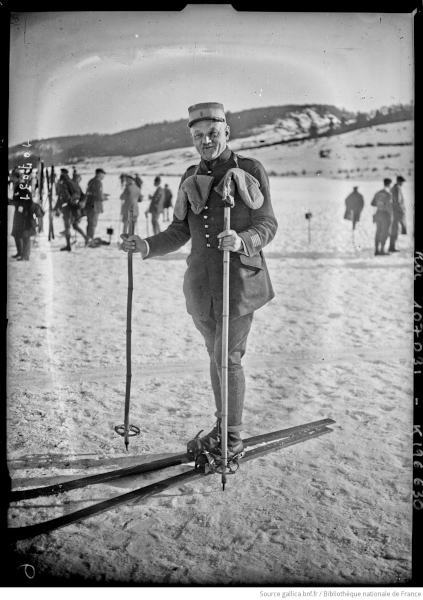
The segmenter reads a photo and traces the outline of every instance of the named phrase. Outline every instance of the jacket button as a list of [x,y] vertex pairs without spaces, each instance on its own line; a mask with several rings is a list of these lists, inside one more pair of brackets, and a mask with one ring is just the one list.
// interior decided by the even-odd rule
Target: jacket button
[[210,207],[206,206],[203,208],[207,209]]
[[205,224],[205,228],[209,228],[209,225]]
[[205,237],[208,238],[209,238],[209,234],[206,234]]
[[210,247],[210,244],[205,245],[208,247]]
[[203,218],[206,219],[209,217],[206,215],[205,214]]

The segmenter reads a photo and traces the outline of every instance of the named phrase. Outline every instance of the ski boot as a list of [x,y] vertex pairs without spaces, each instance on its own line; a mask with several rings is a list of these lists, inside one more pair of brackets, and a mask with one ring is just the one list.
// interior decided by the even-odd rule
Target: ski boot
[[[187,453],[190,458],[195,461],[196,468],[204,467],[206,473],[215,472],[221,472],[222,461],[221,444],[221,420],[219,417],[212,430],[206,435],[199,437],[202,432],[201,430],[194,439],[189,442],[187,446]],[[230,473],[234,473],[239,469],[239,464],[238,460],[245,455],[243,443],[238,430],[234,432],[228,431],[227,455],[228,461],[227,466]]]
[[[221,423],[219,418],[213,428],[209,433],[201,437],[199,436],[204,430],[199,431],[193,440],[189,441],[187,445],[187,453],[189,457],[197,463],[197,459],[201,456],[204,456],[204,449],[210,452],[216,453],[220,451],[221,432],[220,431]],[[198,464],[205,463],[202,459]]]
[[232,456],[241,455],[240,457],[244,456],[245,452],[244,451],[244,446],[239,432],[234,432],[228,431],[228,458]]

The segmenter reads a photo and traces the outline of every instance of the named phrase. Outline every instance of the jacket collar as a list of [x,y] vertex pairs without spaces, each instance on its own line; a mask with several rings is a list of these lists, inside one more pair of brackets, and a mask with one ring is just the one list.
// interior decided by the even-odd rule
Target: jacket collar
[[227,145],[222,153],[215,159],[211,161],[207,161],[203,158],[200,163],[200,168],[205,170],[210,171],[214,169],[224,163],[228,161],[231,157],[233,153]]

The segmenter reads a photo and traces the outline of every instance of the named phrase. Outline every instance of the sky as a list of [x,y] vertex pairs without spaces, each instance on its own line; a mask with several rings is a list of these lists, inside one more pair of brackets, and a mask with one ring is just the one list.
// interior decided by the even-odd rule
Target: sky
[[15,12],[11,19],[9,107],[9,146],[30,140],[89,133],[112,133],[138,127],[148,123],[187,118],[189,105],[208,101],[221,102],[227,111],[288,104],[330,104],[353,111],[367,111],[393,104],[412,102],[413,96],[413,19],[411,13],[295,13],[237,12],[229,5],[188,5],[182,12],[110,11]]

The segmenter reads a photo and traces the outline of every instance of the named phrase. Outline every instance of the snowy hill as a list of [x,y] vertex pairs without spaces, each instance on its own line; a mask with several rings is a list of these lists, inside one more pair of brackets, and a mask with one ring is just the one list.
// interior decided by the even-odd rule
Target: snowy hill
[[[231,149],[247,156],[258,159],[265,167],[269,175],[284,176],[317,176],[337,178],[375,179],[400,173],[410,177],[414,171],[413,122],[409,121],[357,129],[342,134],[305,139],[274,144],[277,135],[289,135],[288,120],[283,125],[283,131],[277,133],[274,127],[263,126],[259,131],[247,138],[230,140],[229,145]],[[89,172],[101,165],[109,172],[121,172],[127,170],[136,170],[142,175],[162,174],[167,175],[182,175],[189,166],[198,163],[199,157],[194,147],[163,151],[131,157],[122,156],[102,157],[94,157],[78,163],[78,172]]]
[[[226,117],[231,129],[231,139],[242,140],[242,148],[258,147],[262,145],[277,144],[325,135],[338,135],[354,129],[394,122],[404,122],[413,118],[413,111],[411,106],[396,105],[370,114],[360,113],[355,114],[334,106],[312,104],[314,105],[286,105],[251,109],[233,113],[227,112]],[[28,160],[36,163],[40,156],[46,164],[75,164],[91,157],[123,156],[130,157],[174,150],[178,148],[190,148],[192,144],[186,119],[172,122],[150,123],[141,127],[112,134],[100,134],[78,135],[37,140],[31,140],[31,155]],[[9,168],[13,168],[21,158],[22,150],[21,144],[9,149]]]

